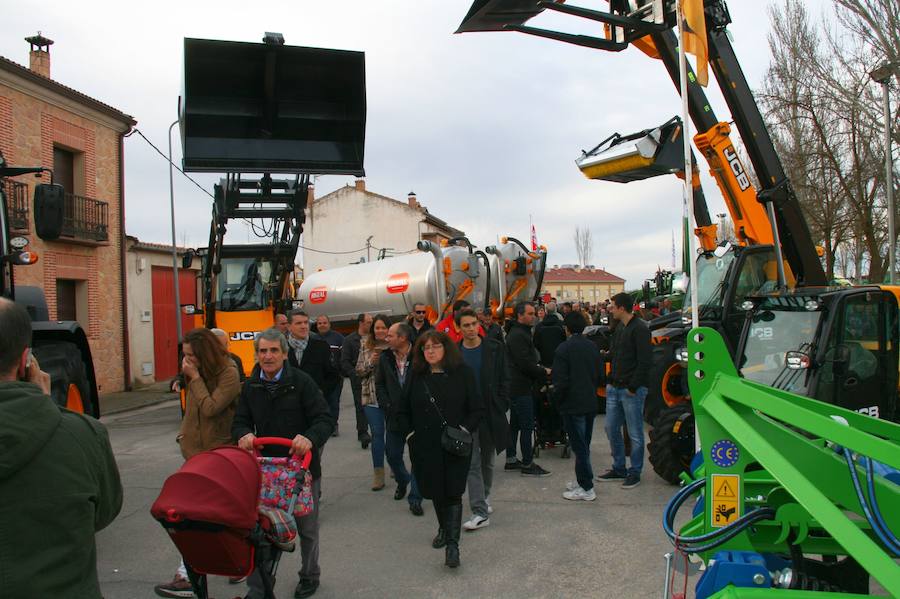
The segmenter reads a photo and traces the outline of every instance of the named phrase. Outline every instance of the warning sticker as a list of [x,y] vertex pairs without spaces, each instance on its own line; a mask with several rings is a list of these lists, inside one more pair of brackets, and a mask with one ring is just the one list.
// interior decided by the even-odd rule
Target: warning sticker
[[710,516],[710,527],[723,527],[740,517],[740,475],[712,474],[711,478],[712,494],[712,510]]

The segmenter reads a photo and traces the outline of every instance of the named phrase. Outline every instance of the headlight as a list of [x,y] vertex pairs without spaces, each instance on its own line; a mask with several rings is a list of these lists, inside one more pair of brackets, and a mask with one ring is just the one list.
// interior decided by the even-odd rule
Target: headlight
[[674,357],[676,361],[686,364],[689,358],[689,353],[687,347],[677,347],[674,352]]
[[740,306],[742,310],[746,311],[750,311],[754,309],[755,305],[754,301],[749,300],[745,300]]

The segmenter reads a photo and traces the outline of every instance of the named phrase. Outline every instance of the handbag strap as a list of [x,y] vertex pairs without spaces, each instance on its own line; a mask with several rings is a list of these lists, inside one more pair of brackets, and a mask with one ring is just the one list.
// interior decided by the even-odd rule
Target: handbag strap
[[442,426],[446,427],[448,425],[441,411],[437,405],[433,396],[433,395],[423,377],[422,383],[425,388],[427,394],[428,394],[431,405],[433,405],[442,422]]

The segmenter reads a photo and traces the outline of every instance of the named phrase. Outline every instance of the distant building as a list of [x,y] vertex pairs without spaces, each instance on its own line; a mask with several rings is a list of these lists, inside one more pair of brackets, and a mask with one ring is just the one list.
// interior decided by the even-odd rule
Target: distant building
[[359,179],[352,185],[347,185],[319,198],[314,198],[314,191],[311,186],[303,237],[303,268],[307,275],[317,271],[359,262],[376,260],[380,257],[415,251],[418,240],[429,240],[438,242],[465,234],[433,215],[419,203],[414,193],[410,192],[405,202],[366,190],[365,180]]
[[604,270],[590,265],[583,267],[575,265],[565,265],[561,267],[555,265],[545,271],[542,293],[548,293],[560,302],[569,301],[585,301],[593,303],[606,300],[618,293],[624,291],[625,280]]
[[[40,260],[33,266],[15,267],[16,285],[43,287],[51,319],[79,321],[88,337],[101,393],[121,391],[130,379],[126,327],[123,188],[123,136],[137,123],[131,116],[50,78],[50,46],[54,42],[40,35],[25,39],[31,45],[29,69],[0,56],[0,148],[10,166],[52,168],[54,182],[66,188],[62,238],[49,243],[36,237],[31,207],[36,180],[32,174],[4,180],[9,202],[7,217],[12,234],[29,238],[29,248],[38,254]],[[49,183],[51,179],[45,175],[41,181]]]

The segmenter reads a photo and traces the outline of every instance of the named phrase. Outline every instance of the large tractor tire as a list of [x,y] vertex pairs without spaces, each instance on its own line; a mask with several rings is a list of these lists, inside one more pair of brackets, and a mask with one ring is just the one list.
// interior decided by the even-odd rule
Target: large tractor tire
[[672,484],[679,484],[681,480],[680,475],[688,471],[695,451],[695,422],[691,403],[684,403],[662,410],[649,434],[650,441],[648,445],[649,459],[655,472],[662,478]]
[[80,351],[74,343],[62,341],[37,341],[33,349],[33,353],[37,360],[41,369],[49,374],[51,378],[51,398],[60,406],[76,412],[91,415],[96,417],[86,368]]
[[664,409],[687,402],[683,377],[685,370],[675,358],[675,346],[678,341],[667,341],[653,347],[653,364],[650,370],[648,392],[644,410],[644,418],[647,423],[653,424]]

